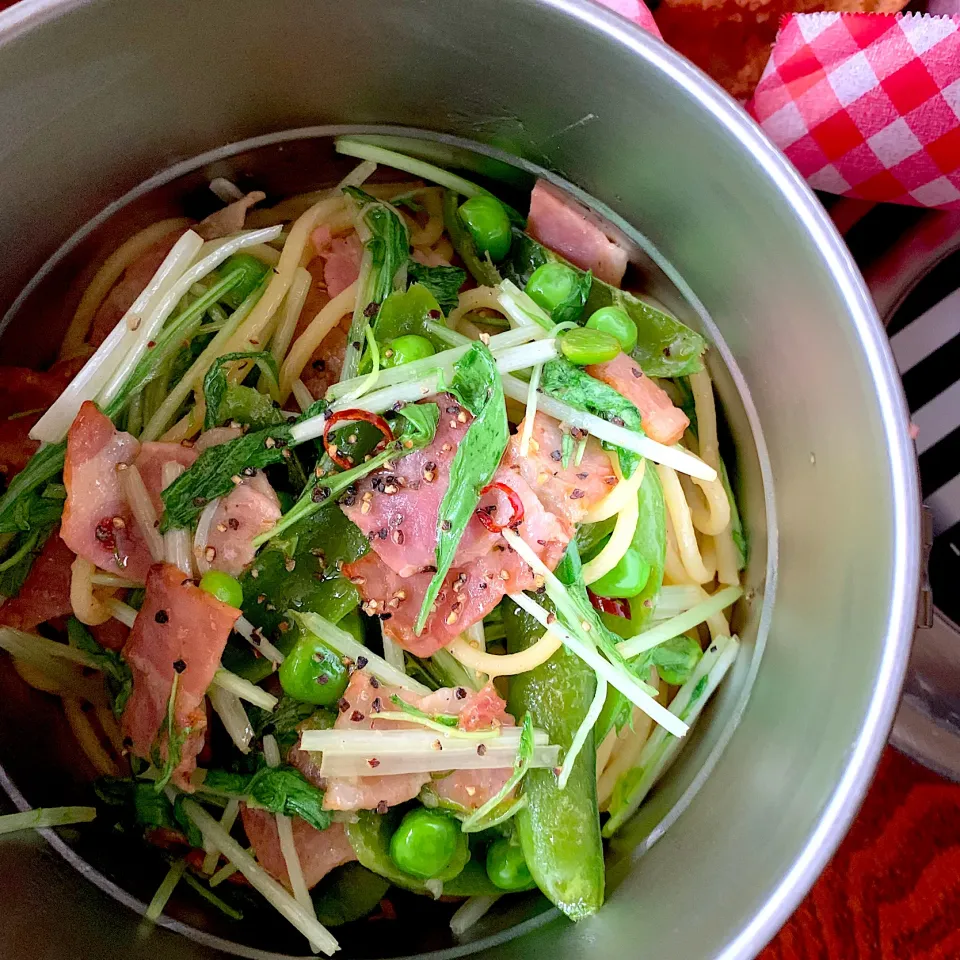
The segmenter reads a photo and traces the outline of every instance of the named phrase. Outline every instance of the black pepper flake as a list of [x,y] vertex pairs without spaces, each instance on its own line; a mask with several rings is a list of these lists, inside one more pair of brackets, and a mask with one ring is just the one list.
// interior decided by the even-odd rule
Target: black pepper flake
[[373,712],[378,713],[382,712],[382,702],[380,697],[375,697],[371,705]]
[[550,455],[553,460],[559,462],[562,458],[562,452],[558,449],[551,451]]
[[367,318],[371,318],[375,316],[378,312],[379,306],[376,302],[372,301],[373,302],[368,303],[363,312]]
[[383,815],[387,814],[388,808],[388,803],[384,800],[380,800],[377,804],[375,809],[378,814]]
[[369,682],[371,687],[377,690],[380,686],[380,683],[376,677],[371,677]]
[[455,698],[461,700],[466,698],[467,694],[466,690],[462,687],[457,687],[455,691]]
[[161,609],[156,612],[155,617],[155,622],[161,624],[165,624],[169,622],[169,616],[167,611]]
[[256,469],[250,466],[242,468],[241,472],[242,476],[249,478],[253,477],[256,473]]
[[314,370],[321,372],[325,370],[325,360],[319,359],[312,362],[312,366]]
[[349,709],[351,705],[349,701],[345,698],[341,698],[338,702],[338,708],[341,713]]
[[482,743],[477,745],[477,754],[480,756],[484,756],[486,753],[486,746]]
[[488,587],[488,585],[486,581],[480,581],[479,585],[480,589],[486,590]]
[[330,491],[328,487],[318,485],[314,487],[311,493],[311,500],[315,503],[321,503],[330,497]]
[[356,665],[357,669],[363,670],[367,666],[368,662],[367,658],[363,656],[358,656],[356,661]]
[[358,710],[354,710],[349,719],[353,722],[362,722],[365,718],[364,714]]
[[642,372],[637,366],[633,365],[631,368],[631,372],[634,377],[638,379],[643,376]]
[[353,349],[358,351],[360,350],[362,345],[360,341],[354,341],[351,345]]
[[377,615],[381,621],[385,621],[391,619],[393,613],[388,612],[384,612]]
[[195,507],[201,507],[206,505],[207,501],[204,497],[197,496],[193,498],[192,502]]
[[378,531],[377,536],[382,540],[386,540],[388,535],[388,530],[385,526]]
[[452,529],[452,525],[451,521],[447,520],[443,520],[441,523],[441,528],[444,532],[448,532]]
[[585,496],[585,491],[575,487],[571,494],[571,499],[579,499]]
[[322,686],[327,684],[329,680],[328,674],[323,673],[316,676],[316,683]]
[[625,422],[620,416],[614,416],[610,418],[610,422],[617,426],[621,427],[625,426]]
[[133,739],[128,736],[123,738],[122,745],[127,749],[133,748]]
[[187,666],[186,662],[182,659],[179,659],[173,662],[173,668],[178,674],[182,674],[185,670]]
[[589,475],[587,472],[581,472],[576,475],[579,479],[587,479]]

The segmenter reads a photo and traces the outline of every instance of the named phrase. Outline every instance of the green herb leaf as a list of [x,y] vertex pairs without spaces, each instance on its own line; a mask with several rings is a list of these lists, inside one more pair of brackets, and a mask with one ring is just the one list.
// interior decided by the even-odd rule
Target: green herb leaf
[[214,273],[215,277],[225,278],[235,272],[239,272],[240,280],[229,292],[221,297],[221,301],[232,310],[237,309],[244,300],[255,291],[270,270],[269,266],[261,260],[249,254],[241,252],[230,256]]
[[749,554],[749,542],[741,520],[737,502],[734,495],[725,463],[721,457],[720,464],[720,477],[728,498],[731,510],[731,535],[738,554],[737,570],[741,571],[745,568]]
[[685,634],[666,641],[644,653],[634,665],[644,669],[655,666],[662,680],[669,685],[680,686],[687,682],[702,657],[702,651],[698,643]]
[[281,813],[287,816],[299,816],[318,830],[325,830],[331,824],[331,814],[323,809],[323,791],[307,781],[297,769],[290,766],[282,765],[275,768],[267,768],[256,774],[248,792],[253,800],[274,813]]
[[204,423],[204,429],[210,429],[220,424],[226,419],[221,412],[221,406],[228,389],[227,373],[225,365],[239,360],[256,363],[274,390],[279,391],[279,373],[276,360],[271,353],[264,351],[257,352],[234,352],[225,354],[217,358],[210,367],[204,378],[203,389],[206,407]]
[[[612,387],[587,374],[583,369],[562,357],[544,364],[540,386],[544,393],[561,400],[579,409],[584,410],[627,429],[642,433],[640,414],[635,406]],[[616,448],[624,475],[629,477],[640,461],[639,455],[621,448]]]
[[[161,734],[151,749],[151,759],[159,772],[153,789],[159,793],[166,787],[181,760],[183,745],[192,731],[190,727],[179,729],[176,723],[176,701],[179,684],[180,674],[175,672],[167,704],[166,717]],[[166,756],[163,755],[162,745],[166,745]]]
[[67,623],[67,631],[69,644],[90,655],[95,661],[104,675],[114,714],[120,717],[132,692],[133,683],[130,669],[119,653],[106,649],[99,644],[85,625],[72,616]]
[[392,291],[401,289],[405,286],[409,241],[406,225],[388,205],[377,200],[358,188],[346,187],[343,191],[352,198],[358,206],[360,218],[369,235],[364,244],[364,253],[361,265],[357,302],[348,336],[341,380],[346,380],[356,376],[359,368],[370,306],[381,304]]
[[29,461],[24,469],[14,476],[0,502],[0,532],[15,532],[22,529],[24,510],[29,514],[31,506],[24,507],[22,501],[32,493],[58,478],[63,469],[66,451],[66,441],[56,444],[49,444],[40,448]]
[[243,774],[214,769],[207,771],[202,788],[212,792],[238,797],[247,797],[256,804],[274,813],[300,817],[319,830],[325,830],[331,823],[331,814],[322,808],[324,792],[306,780],[297,768],[284,764],[274,767],[267,767],[264,763],[254,774]]
[[466,271],[458,267],[446,266],[427,267],[412,259],[407,264],[408,275],[413,282],[421,284],[433,295],[445,316],[458,305],[460,289],[466,280]]
[[184,528],[192,525],[210,500],[227,494],[234,486],[233,476],[242,476],[243,470],[263,468],[271,464],[283,462],[285,450],[289,443],[289,428],[284,425],[253,432],[222,444],[204,450],[194,464],[163,490],[161,494],[165,507],[160,529],[161,534],[170,528]]
[[381,344],[403,335],[419,335],[427,338],[439,352],[449,346],[434,335],[427,325],[428,321],[438,321],[441,307],[431,291],[424,284],[414,283],[406,290],[393,293],[383,302],[374,325],[374,335]]
[[476,342],[458,362],[450,390],[474,416],[458,447],[450,466],[449,485],[439,507],[436,556],[436,571],[426,592],[414,630],[419,635],[422,631],[433,603],[451,565],[464,530],[480,499],[480,492],[490,481],[499,464],[509,438],[509,434],[502,383],[491,353],[484,345]]

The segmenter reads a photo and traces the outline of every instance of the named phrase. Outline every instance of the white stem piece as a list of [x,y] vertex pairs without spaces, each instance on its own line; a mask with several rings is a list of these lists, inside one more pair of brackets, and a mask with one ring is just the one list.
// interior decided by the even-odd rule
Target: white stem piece
[[[552,397],[544,395],[538,399],[538,409],[557,420],[582,429],[599,439],[634,452],[657,463],[661,463],[683,473],[706,480],[716,479],[716,471],[697,457],[676,446],[666,446],[643,435],[618,426],[592,414],[577,409]],[[502,377],[504,394],[521,403],[526,401],[528,385],[519,379],[505,375]],[[501,373],[508,374],[510,370],[501,369]]]
[[237,695],[215,684],[209,689],[208,693],[212,706],[222,721],[227,732],[239,750],[244,754],[249,753],[254,731],[240,699]]
[[699,625],[715,614],[727,608],[742,596],[744,590],[739,586],[728,586],[681,614],[668,620],[658,623],[650,629],[624,641],[617,646],[619,651],[625,658],[632,658]]
[[278,702],[276,697],[247,680],[221,667],[216,672],[213,679],[213,685],[232,693],[241,699],[249,702],[265,710],[273,711]]
[[138,330],[144,318],[183,274],[202,246],[203,240],[189,229],[177,242],[143,290],[93,355],[52,405],[30,431],[30,438],[44,442],[56,443],[64,439],[83,401],[96,399],[137,341]]
[[[188,530],[181,528],[172,528],[164,534],[164,551],[166,562],[178,568],[188,577],[193,576],[193,569],[191,557],[191,547]],[[173,460],[163,464],[162,475],[163,488],[165,489],[185,471],[183,465]]]
[[326,955],[330,956],[340,948],[337,941],[310,911],[305,910],[287,890],[260,866],[252,856],[246,851],[201,807],[194,800],[186,800],[183,805],[185,813],[200,831],[247,879],[256,890],[290,922]]

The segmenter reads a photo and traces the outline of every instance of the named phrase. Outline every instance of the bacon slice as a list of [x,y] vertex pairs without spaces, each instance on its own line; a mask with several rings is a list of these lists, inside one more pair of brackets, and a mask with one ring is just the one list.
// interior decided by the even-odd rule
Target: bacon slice
[[255,552],[252,542],[254,538],[271,529],[279,519],[282,512],[278,497],[264,474],[258,470],[252,477],[245,478],[219,503],[207,540],[208,562],[215,569],[237,576],[254,560]]
[[669,446],[679,442],[690,421],[683,412],[673,404],[666,392],[642,372],[638,364],[627,355],[621,352],[614,360],[585,367],[589,374],[614,388],[636,406],[641,416],[641,425],[644,431],[651,439]]
[[546,181],[538,180],[532,190],[527,230],[536,240],[584,270],[591,270],[596,277],[619,288],[625,272],[628,260],[626,251],[607,236],[601,220],[591,211]]
[[[461,728],[468,730],[514,725],[514,720],[506,711],[506,705],[490,684],[478,693],[462,688],[444,688],[422,697],[400,688],[383,684],[360,670],[354,672],[340,705],[340,712],[335,724],[337,729],[411,729],[411,724],[382,718],[397,709],[390,700],[395,695],[428,713],[459,715]],[[295,749],[289,758],[308,779],[325,789],[324,808],[335,810],[375,809],[384,804],[388,807],[414,799],[426,783],[433,783],[438,794],[467,808],[476,808],[498,792],[511,774],[510,769],[456,771],[443,779],[434,781],[430,774],[398,774],[322,780],[311,754]]]
[[212,681],[231,630],[241,612],[201,590],[177,568],[167,564],[158,564],[149,569],[144,601],[123,651],[133,677],[133,690],[122,718],[122,733],[132,741],[132,753],[149,760],[155,742],[160,744],[161,754],[166,757],[168,748],[165,729],[169,701],[175,675],[179,675],[174,711],[175,730],[187,734],[181,749],[180,761],[174,772],[173,781],[184,790],[191,790],[189,779],[204,741],[206,726],[205,694]]
[[605,498],[617,481],[609,457],[594,438],[589,436],[579,465],[575,464],[575,455],[563,466],[563,435],[558,421],[537,412],[527,456],[520,456],[520,436],[524,428],[525,421],[518,426],[518,432],[511,439],[501,467],[520,475],[536,492],[539,499],[548,510],[574,524],[581,523],[592,507]]
[[170,462],[175,462],[188,469],[195,462],[199,454],[195,448],[186,447],[178,443],[160,442],[147,442],[142,445],[136,458],[135,463],[153,504],[158,517],[161,517],[164,509],[161,493],[164,487],[163,478],[163,467]]
[[102,569],[117,573],[137,582],[143,582],[153,561],[123,495],[117,472],[118,464],[128,465],[136,460],[140,449],[138,441],[129,434],[117,431],[110,420],[91,401],[85,401],[68,431],[64,478],[67,493],[60,535],[73,552],[89,560]]
[[[337,822],[321,832],[298,816],[291,820],[294,844],[307,888],[311,888],[336,867],[357,859],[342,824]],[[275,815],[264,810],[252,809],[243,803],[241,810],[243,826],[258,861],[273,877],[291,890],[286,862],[281,849]]]
[[332,237],[328,228],[322,225],[311,233],[311,239],[318,256],[323,261],[323,278],[328,295],[331,299],[355,282],[359,276],[363,247],[357,234],[352,231],[344,237]]
[[70,600],[71,565],[75,557],[60,537],[58,531],[54,530],[34,563],[17,596],[6,601],[0,608],[0,623],[20,630],[29,631],[41,623],[73,612]]

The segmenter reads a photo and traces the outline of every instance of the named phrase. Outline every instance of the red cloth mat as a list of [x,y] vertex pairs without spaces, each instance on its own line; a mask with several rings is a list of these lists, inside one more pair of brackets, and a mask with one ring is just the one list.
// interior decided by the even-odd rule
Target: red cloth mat
[[960,785],[946,781],[891,748],[887,748],[867,797],[850,832],[805,901],[758,960],[960,960]]

